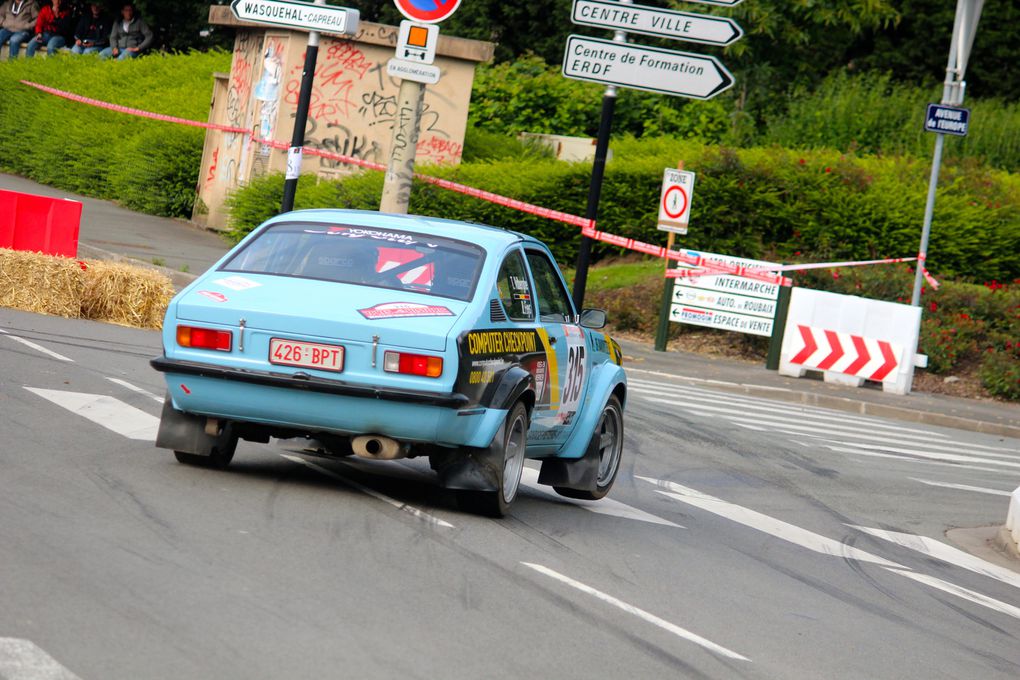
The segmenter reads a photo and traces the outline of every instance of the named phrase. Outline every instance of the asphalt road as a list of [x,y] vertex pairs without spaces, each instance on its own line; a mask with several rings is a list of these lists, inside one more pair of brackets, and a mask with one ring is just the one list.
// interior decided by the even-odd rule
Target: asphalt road
[[146,361],[159,352],[159,334],[0,310],[0,588],[0,676],[8,680],[182,678],[745,678],[1020,678],[1020,573],[994,557],[976,558],[951,546],[946,529],[999,524],[1020,477],[1020,441],[831,412],[725,393],[632,371],[624,465],[608,503],[574,504],[528,484],[509,519],[494,520],[461,514],[418,460],[374,465],[305,456],[297,443],[241,444],[231,470],[222,472],[185,467],[152,444],[164,387]]

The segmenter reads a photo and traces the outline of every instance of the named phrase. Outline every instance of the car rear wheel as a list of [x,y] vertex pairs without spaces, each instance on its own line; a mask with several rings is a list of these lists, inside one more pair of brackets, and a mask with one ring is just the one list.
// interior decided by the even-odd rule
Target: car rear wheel
[[228,423],[219,435],[210,455],[198,455],[175,450],[174,454],[178,462],[188,465],[224,470],[229,466],[233,458],[238,442],[238,437],[233,431],[232,425]]
[[589,444],[587,454],[598,458],[598,469],[595,487],[593,490],[583,490],[554,486],[554,490],[560,495],[571,498],[585,500],[597,500],[606,496],[615,482],[622,454],[623,438],[623,409],[616,395],[611,395],[600,417]]
[[523,403],[518,402],[509,412],[501,428],[486,451],[486,458],[496,462],[497,472],[497,491],[459,491],[457,497],[459,506],[466,511],[494,517],[504,517],[517,496],[525,459],[529,424],[527,410]]

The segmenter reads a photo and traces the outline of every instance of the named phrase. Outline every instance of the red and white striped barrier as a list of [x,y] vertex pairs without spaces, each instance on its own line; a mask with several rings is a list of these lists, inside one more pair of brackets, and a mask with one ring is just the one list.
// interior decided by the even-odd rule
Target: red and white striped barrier
[[810,369],[829,371],[880,382],[885,380],[898,368],[902,347],[889,342],[852,334],[802,325],[797,325],[801,344],[798,351],[789,361]]

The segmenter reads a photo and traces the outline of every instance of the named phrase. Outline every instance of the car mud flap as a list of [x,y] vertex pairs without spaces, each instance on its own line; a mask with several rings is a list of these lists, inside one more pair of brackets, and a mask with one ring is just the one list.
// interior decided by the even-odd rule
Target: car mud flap
[[169,394],[165,398],[155,445],[159,448],[164,448],[191,454],[203,456],[211,455],[214,447],[221,441],[222,437],[207,434],[205,430],[206,418],[181,412],[173,408]]
[[557,458],[550,458],[542,461],[538,482],[544,485],[588,491],[594,491],[597,484],[599,464],[598,448],[593,437],[583,457],[573,459]]
[[430,456],[431,464],[438,474],[441,485],[446,489],[457,490],[495,491],[500,488],[499,471],[503,464],[501,452],[490,449],[463,448]]

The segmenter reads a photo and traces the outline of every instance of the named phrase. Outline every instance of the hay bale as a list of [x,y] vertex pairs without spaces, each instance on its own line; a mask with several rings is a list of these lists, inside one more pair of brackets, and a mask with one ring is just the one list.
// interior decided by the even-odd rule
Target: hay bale
[[96,260],[81,262],[73,259],[0,248],[0,306],[70,318],[83,318],[143,328],[160,329],[167,306],[175,292],[170,279],[159,272],[139,266]]
[[0,306],[10,307],[26,311],[75,318],[79,317],[85,285],[85,274],[77,261],[67,258],[49,256],[44,254],[6,249],[0,249]]
[[161,328],[166,309],[175,292],[169,277],[151,269],[120,263],[104,261],[88,261],[84,276],[84,289],[81,305],[81,317],[96,320],[143,328]]

